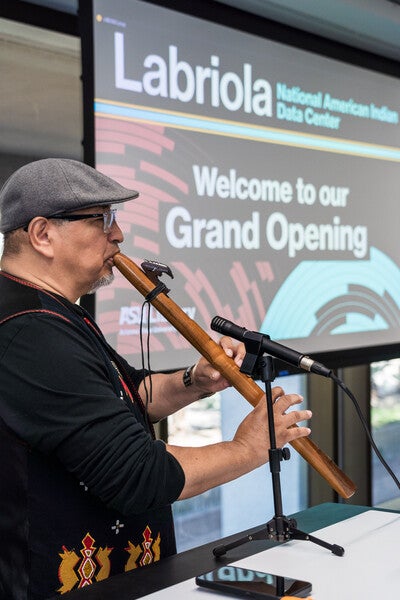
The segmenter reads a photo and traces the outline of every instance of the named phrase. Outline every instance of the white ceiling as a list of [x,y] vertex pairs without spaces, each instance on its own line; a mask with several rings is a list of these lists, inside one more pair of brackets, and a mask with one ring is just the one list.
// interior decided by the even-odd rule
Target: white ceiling
[[[220,3],[232,6],[306,31],[396,60],[400,60],[400,0],[220,0]],[[78,6],[78,0],[33,0],[34,3],[76,14]],[[166,0],[165,6],[171,4]]]
[[300,29],[315,34],[396,60],[400,60],[400,5],[390,0],[222,0],[222,3],[236,7]]

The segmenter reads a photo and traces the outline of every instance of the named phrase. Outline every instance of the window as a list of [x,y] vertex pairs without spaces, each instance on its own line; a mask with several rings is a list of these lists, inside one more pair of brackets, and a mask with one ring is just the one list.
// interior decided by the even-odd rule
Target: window
[[[80,40],[73,36],[58,33],[4,19],[0,19],[0,157],[0,187],[12,172],[21,166],[33,160],[52,156],[72,158],[79,160],[82,158],[82,133],[83,123],[82,110]],[[0,233],[0,254],[4,244]]]
[[[266,465],[236,480],[207,492],[197,497],[175,503],[173,507],[178,551],[182,551],[244,530],[254,526],[262,526],[274,516],[274,509],[270,468]],[[222,393],[200,401],[184,409],[169,419],[169,443],[196,446],[217,442],[223,439],[231,439],[238,425],[252,407],[233,388],[229,388]],[[307,465],[299,455],[293,450],[289,461],[282,462],[281,473],[282,503],[285,516],[307,508]],[[306,375],[298,375],[275,380],[273,385],[280,385],[288,392],[299,393],[305,397]]]
[[18,167],[32,160],[53,156],[82,159],[82,111],[80,42],[79,38],[19,23],[5,19],[0,19],[0,127],[2,134],[0,138],[0,180],[1,184]]
[[[371,424],[372,434],[377,445],[385,460],[396,475],[400,472],[400,359],[371,363]],[[400,500],[397,489],[392,479],[385,470],[374,453],[372,453],[372,505],[381,506],[398,510],[400,506]]]

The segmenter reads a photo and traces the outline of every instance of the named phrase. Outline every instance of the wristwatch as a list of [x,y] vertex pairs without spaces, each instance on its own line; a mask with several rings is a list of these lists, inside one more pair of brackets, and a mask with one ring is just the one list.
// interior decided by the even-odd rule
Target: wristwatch
[[183,383],[185,387],[188,387],[192,385],[193,384],[192,373],[195,366],[196,365],[192,365],[188,367],[187,367],[184,372],[183,375]]

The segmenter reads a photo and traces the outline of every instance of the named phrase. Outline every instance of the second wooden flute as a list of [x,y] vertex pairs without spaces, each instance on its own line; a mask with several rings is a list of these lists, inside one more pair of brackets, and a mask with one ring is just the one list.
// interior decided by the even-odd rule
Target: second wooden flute
[[[226,355],[222,348],[165,293],[161,293],[151,298],[151,303],[189,342],[204,357],[211,363],[252,406],[256,405],[264,395],[263,390],[249,377],[241,373],[234,361]],[[354,494],[356,487],[346,474],[342,472],[332,459],[327,456],[312,440],[303,437],[292,441],[291,445],[328,483],[340,496],[347,499]],[[126,279],[146,298],[157,286],[133,261],[121,253],[114,256],[114,264]]]

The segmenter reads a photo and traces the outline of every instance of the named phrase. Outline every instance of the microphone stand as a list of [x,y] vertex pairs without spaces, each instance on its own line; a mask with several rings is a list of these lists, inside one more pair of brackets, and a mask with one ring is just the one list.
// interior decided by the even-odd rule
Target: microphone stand
[[298,529],[296,520],[285,516],[283,512],[280,473],[280,464],[282,460],[288,460],[290,456],[289,448],[276,448],[276,441],[271,383],[275,378],[273,357],[268,354],[265,355],[262,346],[262,339],[269,336],[255,332],[249,332],[244,341],[246,353],[242,366],[240,370],[254,379],[260,379],[265,385],[270,442],[269,461],[273,490],[274,509],[275,513],[273,518],[267,522],[265,527],[228,544],[218,546],[213,549],[214,556],[219,557],[224,555],[228,551],[250,541],[266,539],[282,542],[294,539],[309,541],[328,549],[337,556],[343,556],[345,549],[335,544],[330,544]]

